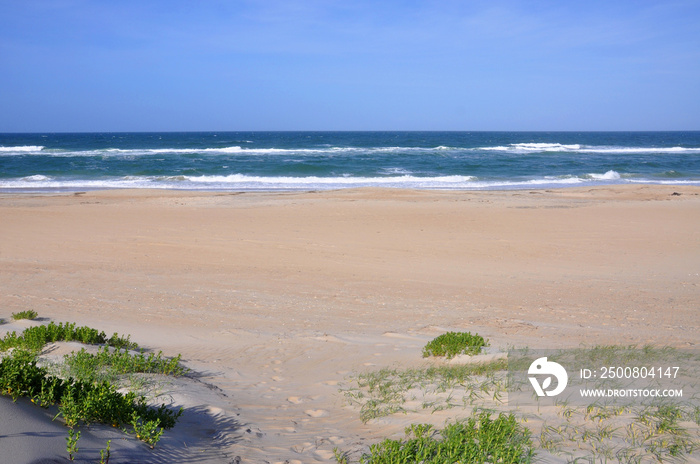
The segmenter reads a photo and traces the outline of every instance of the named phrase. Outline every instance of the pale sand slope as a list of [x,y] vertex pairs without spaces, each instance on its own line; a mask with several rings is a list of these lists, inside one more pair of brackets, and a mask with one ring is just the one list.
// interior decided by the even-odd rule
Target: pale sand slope
[[60,195],[7,195],[0,197],[0,318],[27,308],[55,321],[73,321],[109,332],[129,333],[142,346],[181,355],[188,366],[201,374],[200,381],[221,388],[219,398],[190,396],[188,407],[219,412],[219,434],[200,428],[198,433],[211,435],[209,458],[183,458],[182,462],[228,462],[240,456],[244,462],[329,461],[334,446],[354,450],[402,430],[406,422],[434,420],[429,414],[361,424],[357,410],[347,406],[337,386],[351,373],[382,366],[421,364],[421,346],[445,330],[476,331],[501,348],[511,345],[538,348],[600,344],[652,343],[693,348],[700,340],[700,189],[691,187],[619,186],[607,188],[496,192],[421,192],[370,189],[304,193],[199,193],[162,191],[118,191]]

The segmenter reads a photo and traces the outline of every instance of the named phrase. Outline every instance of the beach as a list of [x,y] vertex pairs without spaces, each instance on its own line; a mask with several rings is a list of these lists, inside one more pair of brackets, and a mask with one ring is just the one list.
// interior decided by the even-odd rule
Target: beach
[[[47,320],[75,322],[112,333],[129,334],[140,346],[181,358],[196,376],[172,386],[172,396],[195,413],[166,434],[157,449],[137,448],[143,462],[334,462],[333,449],[360,450],[388,436],[400,436],[409,422],[444,420],[470,411],[412,414],[364,423],[340,391],[353,373],[389,366],[417,366],[424,362],[420,351],[427,341],[447,331],[472,331],[488,338],[494,350],[510,346],[538,348],[647,344],[695,349],[700,341],[700,186],[616,185],[544,190],[476,191],[401,190],[373,188],[304,192],[197,192],[166,190],[115,190],[61,193],[14,193],[0,195],[0,317],[9,320],[11,313],[31,309]],[[29,440],[6,447],[15,426],[4,419],[0,429],[0,448],[14,455],[12,463],[41,462],[24,448]],[[51,433],[35,436],[31,442],[47,441],[45,459],[65,459],[65,438]],[[3,417],[10,408],[32,408],[0,401]],[[32,418],[29,428],[42,424],[42,418]],[[12,325],[0,325],[0,333]]]

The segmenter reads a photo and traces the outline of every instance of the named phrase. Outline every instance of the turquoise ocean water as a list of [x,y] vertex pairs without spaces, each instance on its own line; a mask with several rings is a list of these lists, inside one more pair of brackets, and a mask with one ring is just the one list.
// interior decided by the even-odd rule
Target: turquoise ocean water
[[369,186],[424,189],[528,189],[638,183],[700,185],[700,131],[684,132],[245,132],[0,134],[0,192],[71,191],[113,188],[149,188],[246,191],[251,190],[314,190]]

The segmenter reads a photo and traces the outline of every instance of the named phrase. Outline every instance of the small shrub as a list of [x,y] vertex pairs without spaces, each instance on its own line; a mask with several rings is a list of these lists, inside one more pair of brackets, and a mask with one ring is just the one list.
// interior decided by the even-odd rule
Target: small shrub
[[[114,380],[119,374],[137,372],[152,372],[170,375],[184,375],[188,370],[179,364],[180,356],[173,358],[163,358],[162,352],[146,355],[142,352],[132,356],[127,350],[137,348],[137,344],[115,334],[109,339],[104,333],[88,327],[76,327],[73,323],[52,324],[28,328],[19,336],[13,331],[0,340],[0,352],[14,347],[11,354],[0,358],[0,395],[9,395],[15,400],[21,397],[27,397],[40,406],[47,407],[57,404],[58,410],[56,417],[62,416],[70,430],[66,441],[69,460],[73,461],[78,450],[79,431],[74,429],[82,423],[89,424],[95,422],[119,426],[131,424],[137,437],[154,449],[166,429],[172,428],[183,413],[182,407],[176,411],[170,409],[164,404],[157,408],[147,405],[145,396],[137,396],[135,392],[120,393],[109,380]],[[37,366],[37,354],[47,343],[64,340],[93,344],[107,344],[117,348],[112,351],[107,347],[100,348],[95,356],[83,350],[66,357],[69,372],[76,375],[67,375],[65,379],[53,375],[46,368]],[[100,450],[101,464],[108,464],[110,456],[110,441],[105,450]],[[107,370],[107,377],[95,374]]]
[[81,435],[81,431],[75,431],[74,429],[70,429],[68,438],[66,437],[67,446],[66,447],[66,451],[68,452],[70,461],[74,461],[75,455],[79,449],[77,445]]
[[39,314],[35,311],[31,310],[27,310],[16,313],[12,313],[12,319],[15,320],[27,319],[30,320],[35,319],[38,315]]
[[164,431],[164,430],[160,425],[160,420],[156,419],[152,420],[144,420],[134,412],[132,415],[131,423],[136,437],[147,444],[153,449],[160,439]]
[[426,345],[423,350],[423,357],[434,356],[446,356],[448,359],[460,354],[474,355],[480,353],[482,347],[488,346],[488,342],[484,338],[477,334],[472,335],[470,332],[449,332],[435,338]]
[[158,408],[149,406],[144,397],[131,392],[124,394],[117,391],[117,387],[107,382],[83,382],[72,379],[64,380],[49,374],[46,368],[37,366],[35,354],[27,351],[14,350],[11,355],[0,359],[0,395],[9,395],[15,400],[20,397],[28,397],[34,402],[47,407],[58,402],[59,415],[63,416],[69,428],[78,426],[80,422],[87,423],[97,422],[116,426],[131,423],[134,414],[145,423],[157,421],[162,428],[167,429],[172,428],[184,410],[173,411],[162,405]]
[[64,361],[60,370],[60,375],[65,378],[69,377],[79,381],[92,383],[101,382],[106,380],[110,380],[109,376],[104,373],[98,362],[97,357],[89,353],[84,348],[79,351],[64,355]]
[[60,403],[58,408],[59,412],[59,415],[63,416],[67,427],[72,429],[78,425],[80,420],[80,406],[76,398],[75,391],[75,387],[72,385],[68,385],[60,399]]
[[99,464],[109,464],[109,460],[111,456],[111,452],[110,450],[111,444],[111,440],[107,440],[106,448],[102,450],[100,450],[100,460]]
[[20,397],[33,397],[42,390],[42,384],[44,377],[46,371],[38,366],[32,354],[21,350],[15,350],[12,355],[4,358],[0,362],[0,394],[11,396],[14,402]]

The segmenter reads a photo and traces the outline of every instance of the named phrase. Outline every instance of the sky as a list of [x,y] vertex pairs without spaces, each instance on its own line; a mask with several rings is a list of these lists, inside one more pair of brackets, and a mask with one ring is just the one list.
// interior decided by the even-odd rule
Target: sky
[[700,1],[590,0],[583,1],[551,0],[441,0],[228,0],[0,0],[0,132],[32,132],[273,130],[700,130]]

